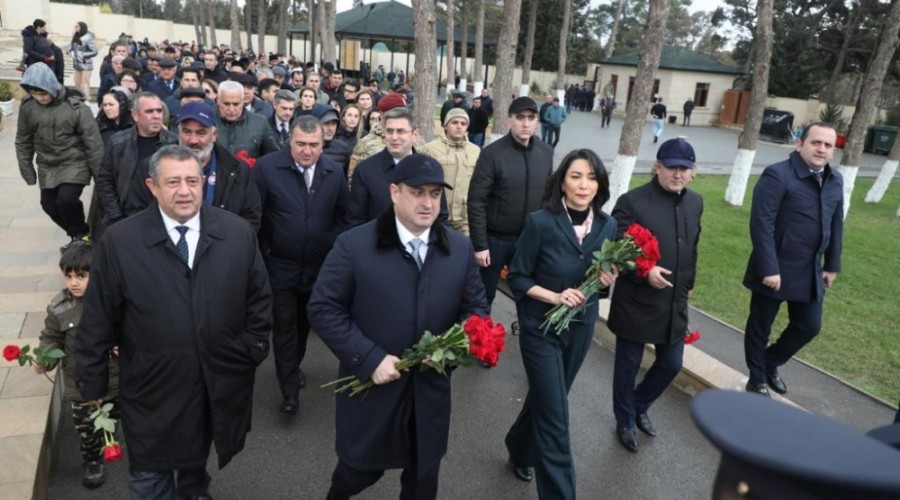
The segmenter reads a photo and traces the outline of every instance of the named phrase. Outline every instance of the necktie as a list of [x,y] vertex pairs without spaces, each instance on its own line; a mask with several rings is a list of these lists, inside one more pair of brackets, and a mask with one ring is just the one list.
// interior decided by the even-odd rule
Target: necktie
[[171,92],[173,89],[173,83],[174,82],[170,81],[168,82],[167,83],[168,88]]
[[307,191],[310,191],[311,187],[312,179],[311,175],[310,168],[303,168],[303,176]]
[[186,232],[190,229],[186,226],[176,226],[176,230],[180,233],[180,237],[176,244],[176,248],[178,251],[179,255],[185,264],[189,265],[189,252],[187,242],[185,236]]
[[281,138],[284,142],[288,141],[289,135],[288,131],[287,124],[283,123],[281,127]]
[[421,270],[424,263],[420,253],[420,249],[424,242],[418,238],[413,238],[408,244],[411,250],[412,255],[418,268]]
[[823,172],[821,171],[814,171],[812,173],[816,180],[820,188],[822,187],[823,183]]

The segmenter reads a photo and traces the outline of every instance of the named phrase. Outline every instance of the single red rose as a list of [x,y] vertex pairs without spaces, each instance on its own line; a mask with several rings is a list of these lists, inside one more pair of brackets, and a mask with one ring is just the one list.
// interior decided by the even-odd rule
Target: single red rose
[[104,458],[105,462],[113,462],[121,460],[123,457],[121,446],[117,443],[104,446]]
[[8,361],[16,361],[21,353],[21,349],[18,346],[14,345],[6,345],[3,350],[3,357]]
[[700,340],[702,336],[699,330],[693,330],[686,334],[684,338],[684,344],[687,345],[694,343]]

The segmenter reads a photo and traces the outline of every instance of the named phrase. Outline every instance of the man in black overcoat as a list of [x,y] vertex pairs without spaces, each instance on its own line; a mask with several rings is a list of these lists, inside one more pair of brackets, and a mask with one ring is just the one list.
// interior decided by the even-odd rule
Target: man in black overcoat
[[306,385],[306,378],[300,366],[305,356],[310,325],[307,316],[307,303],[320,268],[339,233],[347,227],[349,193],[343,168],[322,155],[324,143],[323,127],[316,118],[308,115],[297,118],[292,127],[289,143],[279,151],[260,158],[253,173],[262,201],[262,227],[260,231],[260,244],[270,278],[274,298],[273,343],[277,378],[283,398],[279,411],[294,414],[299,409],[298,391]]
[[[633,272],[623,272],[617,281],[613,293],[607,327],[616,335],[616,346],[613,385],[613,401],[619,442],[629,451],[636,452],[638,448],[635,426],[649,436],[655,436],[657,431],[647,412],[652,404],[665,390],[681,369],[685,335],[688,325],[688,299],[694,286],[703,202],[701,195],[686,188],[694,177],[695,155],[692,147],[684,138],[666,140],[658,149],[654,177],[646,184],[630,191],[618,199],[612,215],[618,222],[620,235],[634,222],[652,231],[659,243],[660,259],[645,278]],[[646,344],[654,344],[656,359],[639,385],[635,384]]]
[[401,160],[393,172],[393,183],[389,186],[393,205],[372,221],[340,235],[322,267],[308,307],[311,325],[340,361],[339,377],[351,375],[362,381],[373,381],[376,385],[366,393],[350,398],[346,393],[336,396],[336,449],[339,460],[333,474],[329,500],[347,499],[375,483],[386,469],[402,468],[400,499],[436,499],[440,462],[447,449],[451,408],[450,377],[432,370],[399,372],[395,367],[403,351],[416,343],[426,330],[438,335],[471,316],[489,313],[470,241],[460,233],[437,222],[443,188],[451,188],[444,180],[442,166],[426,155],[412,155]]
[[203,204],[202,193],[203,179],[201,166],[190,149],[172,144],[162,148],[152,156],[148,184],[156,199],[147,209],[111,227],[97,246],[91,271],[91,283],[84,300],[84,311],[76,344],[76,376],[78,389],[87,401],[101,398],[107,391],[109,351],[119,346],[121,415],[129,457],[130,493],[136,499],[209,498],[206,465],[211,444],[214,440],[221,469],[242,449],[251,424],[253,388],[256,368],[267,356],[272,301],[270,287],[253,228],[237,215]]
[[[750,310],[745,332],[745,356],[750,374],[746,390],[769,396],[767,385],[780,394],[787,393],[787,386],[777,370],[820,332],[825,289],[830,288],[840,271],[843,219],[843,180],[841,174],[829,165],[836,143],[836,132],[830,124],[816,123],[807,127],[787,160],[771,165],[764,170],[754,189],[750,220],[750,234],[753,246],[743,283],[752,292]],[[789,323],[776,342],[767,347],[772,325],[781,305],[788,301]]]

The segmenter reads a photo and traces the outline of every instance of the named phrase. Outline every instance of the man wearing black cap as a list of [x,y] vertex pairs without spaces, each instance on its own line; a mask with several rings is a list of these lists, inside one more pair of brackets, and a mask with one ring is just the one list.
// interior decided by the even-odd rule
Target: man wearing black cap
[[159,62],[160,70],[158,79],[152,82],[147,86],[146,90],[157,95],[164,100],[175,93],[180,87],[180,80],[176,77],[177,69],[177,64],[173,59],[163,58]]
[[540,208],[546,182],[552,172],[553,152],[551,147],[534,137],[538,122],[538,107],[530,97],[520,97],[513,100],[509,107],[507,122],[510,132],[483,149],[476,165],[469,189],[468,200],[468,216],[470,235],[475,251],[476,262],[480,266],[488,305],[493,303],[501,271],[512,259],[518,237],[524,225],[526,215]]
[[305,357],[307,340],[310,326],[307,317],[307,303],[318,272],[337,235],[347,227],[347,206],[349,195],[343,169],[322,155],[323,129],[317,119],[309,115],[300,117],[292,124],[289,146],[260,159],[252,173],[261,195],[263,212],[260,242],[274,294],[273,348],[278,382],[283,398],[280,408],[283,413],[297,413],[299,406],[298,391],[306,385],[306,376],[299,367]]
[[[661,257],[645,278],[632,271],[622,271],[614,289],[607,325],[616,337],[615,361],[613,381],[613,403],[619,443],[629,451],[636,452],[638,448],[635,426],[650,437],[658,433],[647,413],[650,407],[681,370],[685,335],[688,325],[688,299],[694,286],[703,201],[699,194],[686,188],[694,177],[695,155],[692,146],[683,138],[667,140],[658,149],[654,177],[646,184],[630,191],[619,198],[611,215],[618,221],[618,235],[622,235],[631,224],[636,223],[646,228],[657,238]],[[655,344],[655,361],[640,384],[634,385],[646,344]]]
[[440,114],[440,120],[442,124],[445,122],[446,115],[451,109],[460,108],[466,111],[468,107],[465,101],[465,93],[458,90],[453,90],[451,93],[451,99],[445,101],[442,106]]
[[[828,164],[834,152],[836,133],[831,124],[815,123],[807,127],[787,160],[771,165],[764,170],[754,190],[750,219],[750,233],[753,246],[743,283],[752,293],[745,333],[745,358],[750,374],[746,390],[768,396],[767,385],[780,394],[787,393],[787,387],[777,370],[818,334],[821,328],[825,291],[833,285],[840,270],[843,222],[843,180],[841,174]],[[783,302],[787,302],[789,322],[777,341],[767,347],[772,325]]]
[[391,172],[390,194],[391,206],[370,222],[340,235],[321,269],[308,306],[310,324],[340,361],[339,377],[351,375],[378,385],[367,393],[352,398],[345,394],[336,395],[336,450],[338,458],[327,499],[344,500],[358,494],[379,480],[386,469],[402,468],[400,499],[430,500],[438,497],[440,462],[447,449],[450,422],[451,378],[432,370],[398,371],[395,367],[403,350],[418,342],[426,330],[438,334],[474,315],[482,316],[488,313],[470,242],[464,236],[438,222],[443,190],[448,188],[440,164],[429,156],[414,154],[403,158]]
[[341,137],[336,137],[337,132],[340,125],[340,118],[335,110],[330,108],[320,116],[319,120],[323,128],[324,139],[323,155],[333,161],[340,166],[346,175],[352,150],[349,143]]
[[215,114],[212,107],[200,101],[184,104],[176,122],[180,145],[184,146],[193,151],[201,165],[206,180],[203,187],[203,200],[205,204],[223,209],[241,216],[251,224],[256,231],[260,228],[261,208],[259,193],[250,176],[250,170],[247,164],[238,160],[220,145],[216,144],[217,132]]

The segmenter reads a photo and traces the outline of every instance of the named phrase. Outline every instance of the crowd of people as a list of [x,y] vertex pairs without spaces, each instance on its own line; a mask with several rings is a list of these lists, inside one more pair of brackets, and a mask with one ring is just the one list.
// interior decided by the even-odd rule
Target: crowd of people
[[[67,287],[50,304],[42,344],[65,347],[66,392],[81,436],[85,487],[99,487],[105,478],[99,445],[87,428],[92,403],[112,403],[128,444],[130,492],[135,499],[210,498],[206,462],[213,442],[222,468],[242,449],[249,430],[255,371],[272,347],[283,414],[297,414],[307,377],[302,369],[309,332],[314,330],[339,360],[339,373],[377,384],[365,397],[336,396],[336,465],[327,499],[348,499],[378,481],[386,469],[402,468],[401,499],[436,499],[440,466],[450,436],[450,378],[431,371],[397,371],[398,356],[428,331],[441,333],[472,315],[489,315],[504,268],[516,303],[520,346],[530,391],[505,440],[513,475],[536,483],[540,499],[575,499],[575,470],[569,439],[567,394],[588,351],[599,312],[596,300],[615,284],[608,326],[617,337],[613,403],[618,441],[630,451],[639,450],[635,428],[652,437],[658,434],[648,411],[681,368],[689,298],[694,288],[703,200],[687,187],[695,175],[695,153],[686,139],[672,139],[659,146],[652,180],[621,197],[609,215],[601,208],[611,195],[604,164],[591,149],[572,150],[555,168],[552,156],[567,109],[551,97],[543,109],[529,97],[514,98],[504,116],[496,115],[487,89],[469,105],[459,92],[441,110],[442,135],[428,143],[419,135],[406,74],[394,88],[382,89],[383,67],[370,79],[352,79],[327,62],[320,70],[274,53],[265,59],[228,48],[176,43],[153,45],[124,38],[112,44],[101,66],[100,114],[92,116],[86,90],[63,87],[44,58],[30,61],[20,84],[27,93],[20,108],[16,147],[21,174],[28,184],[40,183],[42,209],[70,236],[60,263]],[[823,294],[839,272],[841,176],[829,166],[835,130],[825,123],[806,128],[791,159],[766,171],[754,197],[753,224],[754,253],[745,284],[755,292],[748,332],[749,391],[767,395],[766,385],[783,394],[787,389],[776,369],[818,332]],[[662,257],[645,278],[623,268],[600,272],[601,292],[587,297],[577,288],[602,242],[620,238],[632,222],[646,227],[657,237]],[[76,85],[89,81],[93,35],[78,22],[69,51],[80,71]],[[561,335],[545,334],[540,327],[546,311],[559,304],[585,308]],[[792,322],[779,342],[766,350],[771,321],[781,302],[789,301]],[[790,207],[779,216],[779,194],[799,189],[798,205],[828,208],[804,214]],[[506,120],[510,132],[481,147],[490,116]],[[656,345],[656,360],[640,384],[635,385],[645,343]],[[783,226],[808,219],[824,229],[824,239]],[[87,219],[80,197],[92,178],[97,182]],[[804,251],[782,249],[780,239],[790,234]],[[548,141],[537,136],[537,127],[548,123]],[[32,27],[39,38],[46,24],[37,19]],[[795,270],[804,286],[786,276]]]

